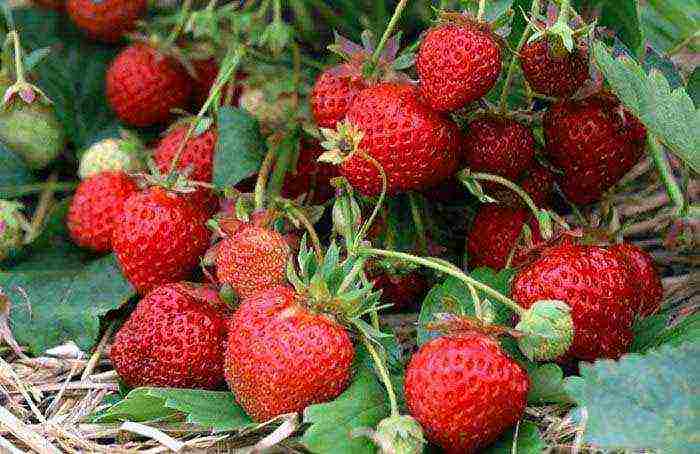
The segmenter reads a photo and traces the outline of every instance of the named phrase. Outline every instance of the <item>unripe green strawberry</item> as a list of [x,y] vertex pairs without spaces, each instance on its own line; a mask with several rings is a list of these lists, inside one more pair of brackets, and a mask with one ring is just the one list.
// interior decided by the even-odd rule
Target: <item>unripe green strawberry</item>
[[81,158],[79,168],[79,175],[82,180],[105,171],[121,171],[125,173],[129,173],[138,172],[144,169],[143,152],[144,151],[141,144],[126,138],[108,138],[91,145]]
[[23,240],[23,231],[20,211],[21,205],[15,202],[0,200],[0,262],[9,257],[13,252],[21,248]]
[[20,155],[32,169],[41,169],[51,163],[65,147],[65,134],[52,106],[38,99],[30,103],[25,102],[18,96],[13,96],[7,103],[0,113],[0,139],[13,151]]

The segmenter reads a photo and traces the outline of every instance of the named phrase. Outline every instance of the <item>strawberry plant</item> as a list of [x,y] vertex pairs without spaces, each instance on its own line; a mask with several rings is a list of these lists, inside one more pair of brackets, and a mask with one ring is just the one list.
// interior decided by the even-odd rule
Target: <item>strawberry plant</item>
[[3,5],[0,33],[0,361],[3,398],[0,443],[7,451],[90,452],[133,450],[217,452],[233,448],[254,452],[384,453],[696,452],[699,403],[694,388],[700,331],[697,292],[700,197],[698,126],[698,0],[373,0],[258,0],[250,1],[37,0]]

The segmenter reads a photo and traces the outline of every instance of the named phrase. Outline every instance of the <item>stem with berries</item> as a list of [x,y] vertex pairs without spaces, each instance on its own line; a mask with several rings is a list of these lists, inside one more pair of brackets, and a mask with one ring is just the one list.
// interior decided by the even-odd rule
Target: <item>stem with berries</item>
[[357,253],[372,256],[380,256],[404,260],[418,265],[427,267],[454,277],[458,279],[468,286],[472,286],[480,290],[489,296],[499,301],[520,316],[527,312],[512,300],[489,286],[478,281],[462,272],[459,268],[446,261],[436,258],[425,258],[406,253],[385,250],[362,246],[358,248]]

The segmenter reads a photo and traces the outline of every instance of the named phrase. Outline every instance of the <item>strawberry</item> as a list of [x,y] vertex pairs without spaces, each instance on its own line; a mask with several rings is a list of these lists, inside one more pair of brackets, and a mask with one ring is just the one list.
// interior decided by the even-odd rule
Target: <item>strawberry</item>
[[122,50],[109,67],[106,77],[106,96],[111,107],[122,121],[133,126],[143,127],[165,122],[170,118],[172,109],[186,109],[192,90],[192,81],[185,69],[178,61],[148,45],[137,42]]
[[22,205],[12,201],[8,201],[0,199],[0,262],[10,257],[20,250],[23,244],[24,237],[23,218],[21,213]]
[[171,283],[154,288],[138,303],[137,307],[117,333],[110,351],[110,357],[117,373],[127,386],[132,388],[148,386],[181,388],[216,389],[223,381],[224,352],[227,326],[224,313],[209,302],[210,298],[202,298],[197,285],[186,283]]
[[517,249],[524,226],[528,223],[532,236],[532,241],[536,243],[542,241],[538,224],[533,219],[531,212],[523,208],[492,204],[485,204],[479,210],[468,233],[467,250],[470,267],[474,268],[481,267],[488,267],[498,270],[504,268],[512,254],[511,266],[518,266],[522,262]]
[[[358,148],[379,162],[388,178],[388,194],[394,194],[411,190],[426,189],[447,179],[456,169],[462,139],[458,127],[450,120],[434,112],[419,100],[417,89],[407,84],[381,83],[362,91],[354,100],[347,115],[347,121],[364,134]],[[382,183],[377,167],[356,153],[349,156],[342,164],[341,172],[360,193],[367,196],[381,193]]]
[[[187,142],[181,154],[177,170],[189,171],[188,177],[193,181],[211,183],[213,175],[213,164],[218,136],[217,128],[213,126],[198,135],[194,132]],[[169,171],[172,161],[180,148],[190,126],[186,121],[169,129],[162,139],[154,152],[154,159],[160,171],[165,174]],[[193,193],[188,195],[195,205],[206,207],[211,212],[215,211],[218,201],[212,191],[206,188],[200,187]]]
[[420,81],[420,92],[425,101],[434,109],[440,111],[454,111],[485,96],[495,84],[501,72],[502,60],[500,47],[493,33],[480,24],[466,22],[462,24],[449,23],[437,26],[428,31],[422,42],[416,58],[416,68]]
[[446,452],[463,454],[480,451],[498,438],[500,434],[513,425],[523,416],[529,387],[529,378],[521,366],[505,354],[497,341],[484,334],[473,332],[439,337],[423,345],[411,359],[406,372],[405,383],[406,402],[410,413],[422,426],[428,439],[443,448]]
[[69,233],[74,242],[82,247],[87,248],[99,253],[104,253],[112,250],[112,237],[116,219],[119,215],[126,200],[139,191],[137,184],[123,172],[102,172],[83,180],[78,187],[72,200],[66,219]]
[[66,141],[65,133],[52,104],[39,93],[32,102],[27,102],[15,93],[9,99],[0,112],[0,139],[7,148],[21,156],[29,167],[33,169],[41,169],[47,166],[58,157],[65,147]]
[[393,272],[389,270],[384,271],[369,277],[373,282],[375,289],[382,291],[381,300],[382,304],[392,304],[391,310],[396,311],[419,308],[425,295],[429,289],[429,285],[428,281],[424,275],[417,271]]
[[119,42],[125,34],[133,30],[136,25],[136,21],[144,15],[147,9],[147,0],[66,0],[66,7],[68,14],[77,27],[83,31],[90,39],[111,43]]
[[616,254],[602,247],[570,244],[549,249],[538,259],[523,269],[517,276],[512,285],[512,298],[526,309],[539,300],[561,300],[571,307],[574,326],[574,341],[565,356],[590,362],[599,358],[618,358],[629,349],[632,339],[632,326],[636,295],[628,273],[627,264]]
[[499,175],[510,180],[516,180],[533,162],[535,151],[535,140],[530,130],[514,120],[492,116],[487,116],[476,119],[469,124],[469,133],[465,138],[465,160],[472,172],[484,172]]
[[122,212],[117,218],[113,232],[112,245],[123,273],[141,295],[157,286],[188,278],[209,246],[209,232],[206,226],[207,215],[202,208],[194,205],[183,195],[158,186],[154,186],[131,196],[124,204]]
[[285,282],[287,261],[290,255],[290,249],[288,244],[280,234],[273,230],[266,228],[254,226],[241,227],[235,234],[219,243],[216,261],[216,272],[218,280],[223,284],[229,284],[240,298],[247,298]]
[[335,189],[331,184],[331,179],[340,175],[339,174],[337,167],[326,163],[320,162],[318,160],[324,150],[317,141],[302,141],[296,168],[294,173],[288,172],[285,178],[282,195],[287,198],[295,199],[303,194],[308,194],[310,203],[319,205],[324,203],[333,198],[335,194]]
[[263,422],[282,414],[302,411],[309,405],[332,400],[345,390],[351,377],[351,367],[354,357],[354,347],[346,330],[338,323],[328,316],[311,311],[305,307],[305,297],[289,288],[278,286],[244,300],[231,319],[225,358],[225,373],[226,379],[237,400],[254,420]]
[[653,257],[647,252],[637,246],[630,243],[620,243],[612,246],[608,249],[623,259],[627,265],[630,273],[630,281],[636,290],[636,297],[635,301],[637,305],[636,312],[639,317],[646,317],[652,315],[660,309],[663,295],[663,288],[661,278],[655,265]]
[[[215,58],[199,59],[191,61],[196,75],[194,80],[193,95],[195,110],[196,112],[204,105],[217,78],[220,70],[219,64]],[[222,106],[230,91],[231,105],[238,106],[240,97],[242,92],[242,86],[238,84],[232,84],[228,83],[221,89],[221,98]],[[238,71],[235,77],[236,81],[241,81],[245,79],[246,75]]]
[[361,65],[353,63],[344,63],[323,71],[317,78],[310,96],[310,101],[312,113],[318,126],[324,128],[335,128],[337,123],[344,119],[353,100],[368,85],[362,76]]
[[[517,182],[520,187],[530,196],[537,207],[544,207],[550,204],[554,192],[555,176],[552,171],[536,162],[534,162],[532,166],[521,175]],[[524,206],[524,201],[517,194],[508,189],[499,189],[494,195],[495,199],[504,204],[512,206]]]
[[587,51],[583,46],[577,46],[571,53],[562,45],[553,45],[551,40],[546,36],[525,45],[520,54],[520,61],[524,75],[532,89],[536,92],[546,96],[555,97],[569,97],[579,90],[589,77],[589,65]]
[[122,171],[126,173],[130,173],[142,171],[145,166],[144,161],[145,149],[135,136],[124,132],[121,138],[111,138],[105,139],[90,146],[81,157],[79,167],[78,173],[81,179],[85,179],[89,177],[105,171]]
[[646,135],[644,126],[628,112],[624,110],[615,97],[604,95],[596,95],[580,101],[572,100],[561,101],[550,108],[544,116],[544,130],[546,141],[545,151],[552,163],[564,172],[557,178],[563,192],[572,202],[583,205],[596,201],[636,164],[644,150]]

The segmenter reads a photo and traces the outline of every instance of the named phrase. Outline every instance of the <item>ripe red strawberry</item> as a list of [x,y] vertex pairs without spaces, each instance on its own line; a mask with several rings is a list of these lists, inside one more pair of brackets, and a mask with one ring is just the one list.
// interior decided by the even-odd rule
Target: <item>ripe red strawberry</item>
[[429,30],[423,40],[416,58],[416,68],[419,76],[421,95],[432,108],[439,111],[454,111],[485,96],[495,84],[501,72],[502,60],[500,47],[493,34],[483,26],[473,23],[463,24],[444,24]]
[[112,43],[120,41],[125,34],[133,30],[138,19],[145,14],[147,7],[147,0],[67,0],[66,5],[67,12],[74,23],[91,39]]
[[532,164],[535,152],[535,140],[530,130],[514,120],[492,116],[486,116],[477,119],[470,123],[469,132],[465,138],[465,162],[473,172],[485,172],[495,174],[514,181]]
[[[220,68],[219,64],[215,58],[194,60],[193,59],[192,64],[196,74],[194,81],[193,93],[194,105],[197,111],[204,105],[217,78]],[[230,96],[232,106],[238,106],[240,97],[242,92],[242,86],[238,84],[233,84],[227,83],[222,89],[221,101],[223,105],[225,99],[227,99],[229,90],[233,90]],[[236,82],[245,79],[246,75],[238,71],[235,76]]]
[[184,195],[154,186],[132,196],[125,202],[121,215],[117,218],[113,234],[112,245],[123,273],[140,294],[144,294],[156,286],[187,279],[199,262],[199,258],[205,253],[209,245],[210,233],[206,226],[207,215],[202,208],[194,205]]
[[310,101],[312,113],[318,126],[324,128],[335,128],[338,121],[344,119],[351,104],[360,91],[368,86],[363,77],[360,64],[350,63],[345,63],[323,71],[317,79],[310,96]]
[[622,109],[618,101],[612,96],[598,95],[580,101],[566,100],[553,105],[544,116],[544,131],[547,144],[545,151],[552,163],[563,171],[563,175],[558,176],[558,182],[563,192],[572,202],[583,205],[596,201],[636,164],[643,152],[645,144],[646,132],[642,124],[630,114]]
[[81,247],[87,248],[99,253],[109,252],[112,248],[112,238],[115,222],[128,198],[139,191],[137,184],[123,172],[102,172],[82,181],[78,187],[73,198],[66,218],[68,230],[73,241]]
[[[192,134],[181,154],[177,170],[190,170],[189,179],[198,182],[211,183],[213,175],[213,164],[218,136],[216,127],[211,127],[199,135]],[[189,123],[182,123],[170,129],[160,142],[154,153],[154,159],[160,171],[164,173],[168,172],[171,164],[179,149],[190,127]],[[217,206],[218,200],[211,190],[201,187],[194,192],[188,195],[195,205],[205,207],[209,212],[213,212]]]
[[319,156],[325,151],[317,141],[310,142],[306,141],[302,141],[295,173],[288,173],[285,179],[282,194],[284,197],[294,199],[304,194],[312,194],[312,196],[308,201],[313,204],[323,204],[335,196],[335,189],[330,183],[332,178],[339,176],[339,172],[336,166],[324,163],[318,161]]
[[240,298],[248,298],[277,285],[284,284],[286,277],[286,268],[290,253],[289,245],[279,233],[270,229],[254,226],[248,226],[241,229],[231,237],[223,240],[219,246],[216,262],[216,272],[218,280],[223,284],[229,284]]
[[145,44],[137,43],[124,49],[111,64],[106,74],[106,96],[111,107],[120,119],[128,124],[139,127],[143,127],[165,122],[170,118],[172,109],[186,109],[192,89],[192,80],[182,65],[174,59]]
[[663,288],[661,278],[655,266],[653,257],[647,252],[635,245],[628,243],[622,243],[611,246],[609,250],[619,256],[626,262],[630,275],[630,281],[636,290],[636,312],[639,317],[646,317],[652,315],[660,309],[663,295]]
[[520,54],[520,60],[524,75],[533,90],[538,93],[553,97],[569,97],[579,90],[589,77],[589,63],[586,49],[582,47],[577,47],[571,52],[562,46],[553,45],[547,37],[536,40],[524,46]]
[[[532,166],[522,174],[517,182],[520,187],[532,198],[534,203],[539,207],[545,207],[550,204],[554,190],[555,176],[553,172],[535,161]],[[495,199],[504,204],[512,206],[524,206],[525,204],[522,198],[512,191],[508,189],[503,188],[498,190],[493,196]]]
[[243,301],[231,320],[225,359],[225,372],[226,380],[238,401],[255,421],[266,421],[282,414],[303,411],[306,406],[332,400],[345,390],[349,382],[354,354],[354,347],[346,330],[338,323],[325,315],[310,311],[305,306],[304,297],[289,288],[278,286]]
[[[452,121],[434,112],[419,100],[416,87],[406,84],[381,83],[362,91],[354,100],[347,115],[347,120],[365,134],[360,143],[360,149],[378,161],[387,175],[389,194],[413,190],[426,189],[445,180],[455,172],[462,139],[459,129]],[[367,196],[380,194],[382,185],[379,172],[372,163],[355,154],[342,163],[341,172],[360,193]]]
[[369,277],[373,282],[375,289],[382,291],[381,300],[382,304],[393,304],[389,310],[396,311],[419,308],[422,303],[423,299],[429,288],[429,283],[424,275],[414,270],[415,271],[399,272],[384,271]]
[[616,359],[628,350],[632,340],[632,326],[636,295],[628,273],[627,264],[616,254],[602,247],[581,245],[564,245],[547,250],[541,257],[521,271],[512,284],[512,298],[527,309],[539,300],[561,300],[570,306],[574,325],[574,340],[566,356],[587,361],[603,358]]
[[532,241],[539,244],[542,240],[537,222],[533,221],[533,217],[530,211],[526,209],[495,204],[485,204],[479,210],[468,233],[467,250],[470,268],[489,267],[498,270],[505,267],[512,253],[513,257],[510,264],[515,267],[522,263],[517,249],[524,225],[528,222],[532,235]]
[[422,426],[428,439],[443,448],[448,453],[465,454],[479,451],[496,440],[505,431],[523,417],[529,386],[529,377],[519,364],[505,354],[497,341],[481,333],[468,332],[462,334],[439,337],[423,345],[412,358],[406,371],[405,388],[407,406],[411,414]]
[[207,389],[216,389],[223,381],[224,352],[227,328],[225,314],[205,299],[199,298],[197,286],[186,283],[174,283],[157,287],[148,293],[138,304],[135,310],[117,333],[110,351],[110,357],[117,373],[127,386],[133,388],[146,386]]

